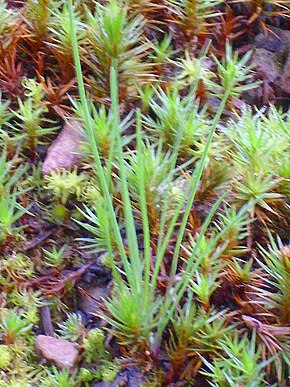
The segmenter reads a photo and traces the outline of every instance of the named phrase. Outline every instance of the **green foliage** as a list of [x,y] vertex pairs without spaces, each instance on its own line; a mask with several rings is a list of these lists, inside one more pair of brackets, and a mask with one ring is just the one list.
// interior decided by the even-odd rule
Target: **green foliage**
[[83,368],[80,368],[78,375],[78,380],[83,383],[86,387],[90,385],[90,382],[94,381],[96,378],[96,376],[94,372],[86,368],[82,367]]
[[140,87],[137,85],[136,84],[136,88],[138,92],[138,97],[140,98],[141,104],[141,111],[147,114],[150,106],[150,102],[152,98],[155,93],[155,88],[150,84],[152,83],[147,83],[144,87]]
[[[6,297],[2,300],[0,318],[0,337],[3,349],[3,357],[7,351],[5,347],[9,349],[10,355],[10,359],[9,363],[5,369],[5,374],[1,373],[0,378],[0,386],[3,380],[6,386],[22,385],[27,386],[39,386],[45,372],[42,367],[38,365],[34,347],[34,328],[37,328],[39,324],[39,307],[44,305],[42,294],[38,291],[34,291],[23,286],[16,286],[6,293]],[[7,282],[6,286],[12,285]]]
[[110,77],[110,67],[117,64],[118,68],[118,73],[122,87],[120,94],[123,99],[128,93],[127,88],[134,87],[135,83],[142,85],[155,78],[151,71],[151,65],[142,61],[148,52],[149,47],[149,43],[142,43],[142,36],[146,23],[146,21],[142,15],[134,16],[128,14],[126,7],[123,2],[119,2],[112,0],[103,5],[104,4],[98,3],[96,5],[94,14],[87,10],[88,28],[88,39],[90,56],[88,62],[98,82],[96,83],[91,77],[90,81],[96,90],[96,96],[104,96],[109,91]]
[[[69,18],[68,8],[66,3],[62,3],[61,7],[52,12],[52,19],[49,28],[51,35],[50,41],[48,43],[56,58],[59,66],[62,78],[65,82],[69,82],[74,76],[73,62],[72,45],[72,33]],[[84,45],[84,40],[86,32],[85,30],[85,26],[82,21],[82,14],[76,9],[77,3],[74,3],[74,19],[77,24],[77,37],[79,45]]]
[[216,274],[208,274],[206,275],[197,273],[196,271],[195,280],[190,283],[190,287],[194,293],[198,296],[198,301],[203,305],[206,310],[208,310],[210,306],[210,298],[215,290],[219,287],[219,283],[217,279],[218,275]]
[[242,114],[236,121],[231,120],[228,126],[226,133],[233,145],[233,150],[231,155],[237,168],[250,170],[252,172],[266,175],[274,171],[278,176],[280,163],[283,162],[289,148],[289,128],[287,128],[287,115],[283,121],[284,116],[280,114],[272,107],[267,117],[259,111],[254,115],[249,109],[244,109]]
[[132,201],[132,207],[138,211],[140,219],[142,217],[141,213],[140,183],[140,174],[143,173],[145,196],[146,201],[149,225],[152,235],[157,235],[160,224],[161,209],[168,193],[170,203],[166,215],[166,221],[170,219],[183,193],[182,186],[186,184],[182,179],[171,181],[170,174],[171,176],[172,160],[173,154],[169,152],[163,152],[160,142],[155,148],[147,141],[140,151],[143,159],[147,162],[141,166],[139,162],[140,155],[135,152],[129,152],[125,157],[126,168],[128,183]]
[[119,333],[118,335],[124,345],[136,342],[145,348],[150,347],[153,337],[152,333],[156,328],[158,324],[156,317],[156,315],[160,308],[161,299],[155,299],[155,303],[146,304],[146,309],[140,302],[140,297],[142,297],[142,290],[138,293],[131,290],[122,288],[122,294],[115,296],[115,295],[105,302],[108,311],[112,317],[107,316],[103,314],[103,318],[109,322],[114,327],[118,329]]
[[198,84],[198,82],[202,82],[205,88],[211,89],[213,85],[211,79],[215,77],[215,75],[209,68],[208,60],[204,55],[200,58],[192,58],[187,50],[185,53],[185,58],[178,61],[173,62],[178,66],[180,72],[177,78],[181,85],[186,86],[193,86]]
[[199,279],[199,285],[195,283],[194,287],[201,290],[200,286],[203,285],[204,290],[214,290],[216,284],[218,287],[218,282],[222,271],[227,263],[225,259],[230,259],[245,252],[245,246],[241,243],[247,237],[247,227],[250,221],[246,219],[247,212],[243,211],[239,213],[233,206],[231,209],[225,208],[219,212],[210,236],[198,235],[196,240],[190,236],[189,243],[182,246],[188,257],[192,256],[194,261],[198,261],[197,272]]
[[39,308],[45,305],[41,291],[34,291],[30,289],[22,288],[24,289],[19,289],[15,289],[11,294],[7,303],[8,305],[12,305],[12,307],[24,308],[23,317],[25,317],[27,321],[32,324],[39,324],[39,312],[38,308]]
[[49,212],[49,219],[51,219],[51,221],[55,222],[58,224],[63,224],[68,218],[69,220],[69,211],[64,204],[58,204],[54,206],[51,212]]
[[226,47],[226,52],[224,57],[221,62],[213,55],[213,58],[217,67],[218,73],[220,80],[220,85],[213,85],[217,90],[216,96],[222,98],[225,92],[229,88],[231,88],[231,96],[238,97],[243,92],[257,87],[260,83],[259,81],[247,83],[252,78],[251,71],[254,67],[254,64],[248,65],[252,52],[250,51],[246,54],[240,59],[237,53],[233,54],[232,46],[227,42]]
[[104,345],[105,339],[105,335],[103,330],[97,328],[93,328],[95,329],[90,330],[87,335],[83,340],[83,344],[82,345],[84,350],[84,354],[85,360],[89,363],[93,361],[101,361],[109,358],[110,357],[108,352],[105,348]]
[[98,366],[96,371],[92,370],[89,370],[85,368],[81,368],[78,375],[78,379],[79,381],[84,383],[86,387],[90,386],[90,382],[97,381],[97,380],[101,381],[105,383],[110,383],[114,382],[120,369],[118,362],[114,362],[106,361],[106,360],[102,362],[102,365]]
[[69,370],[65,369],[59,370],[55,367],[54,368],[53,366],[51,370],[47,370],[47,378],[42,381],[41,386],[46,387],[77,387],[78,383],[75,374],[71,375],[70,374]]
[[0,197],[0,230],[1,228],[0,240],[3,245],[6,241],[8,236],[11,235],[17,235],[21,229],[21,227],[15,227],[14,224],[17,220],[21,218],[27,211],[26,209],[22,207],[18,204],[17,199],[18,194],[15,192],[7,197]]
[[229,326],[226,321],[226,316],[225,312],[217,312],[214,310],[204,311],[204,309],[196,306],[190,298],[189,300],[182,308],[178,308],[171,321],[172,325],[170,345],[169,344],[168,350],[169,356],[173,364],[179,364],[180,359],[177,357],[183,354],[190,356],[196,356],[197,353],[217,353],[221,349],[220,340],[226,336],[233,328],[233,326]]
[[44,39],[46,39],[48,34],[49,28],[49,24],[52,18],[52,10],[54,3],[58,3],[50,0],[28,0],[26,5],[25,14],[25,21],[29,30],[32,32],[31,40],[33,45],[37,48],[44,43]]
[[75,195],[77,199],[81,198],[82,191],[85,184],[87,180],[87,176],[82,172],[78,174],[77,168],[73,169],[75,170],[70,171],[62,169],[56,171],[52,171],[50,175],[46,175],[45,179],[46,179],[47,183],[45,188],[52,191],[56,198],[60,200],[61,204],[65,205],[70,197],[71,195]]
[[85,334],[86,330],[81,320],[81,317],[75,314],[76,313],[69,314],[71,313],[67,314],[67,320],[62,323],[58,324],[59,326],[58,332],[63,339],[69,340],[75,342],[79,341]]
[[42,138],[46,135],[53,133],[58,128],[50,125],[55,123],[53,120],[46,118],[45,114],[49,111],[44,101],[44,92],[42,86],[33,79],[26,79],[24,78],[22,82],[25,89],[25,93],[26,98],[23,102],[21,98],[18,98],[19,109],[13,113],[18,119],[18,120],[13,128],[16,132],[14,141],[24,140],[24,147],[30,149],[32,159],[34,160],[36,156],[36,148],[38,144],[42,143]]
[[175,21],[180,27],[183,32],[190,40],[195,34],[198,36],[206,33],[208,25],[208,19],[212,18],[218,15],[217,11],[214,7],[222,3],[224,0],[183,0],[179,1],[175,0],[166,0],[166,4],[170,9],[175,17]]
[[287,129],[288,118],[271,108],[268,117],[259,112],[255,115],[249,110],[244,110],[242,115],[235,121],[230,121],[226,133],[231,142],[232,149],[230,153],[234,168],[236,169],[236,175],[233,181],[233,189],[237,192],[235,196],[238,202],[243,203],[247,202],[253,198],[261,197],[257,204],[257,208],[253,210],[253,217],[255,213],[261,218],[274,214],[287,210],[283,204],[284,194],[287,190],[287,186],[289,183],[289,176],[287,176],[287,170],[289,147],[289,129]]
[[153,53],[149,55],[149,58],[154,62],[158,64],[160,64],[163,62],[168,62],[171,56],[172,56],[177,52],[173,50],[172,41],[172,36],[170,35],[165,35],[163,39],[159,42],[155,41],[156,42],[149,41],[150,48],[153,50]]
[[[229,82],[224,85],[227,89],[217,113],[210,125],[208,131],[207,141],[197,169],[192,175],[186,188],[175,210],[167,230],[164,234],[165,214],[168,209],[169,199],[168,194],[162,209],[160,230],[155,262],[152,277],[150,275],[150,232],[145,189],[146,173],[141,151],[144,147],[141,131],[141,124],[140,113],[137,113],[136,126],[137,150],[137,163],[139,170],[139,180],[136,185],[139,190],[144,240],[144,258],[139,248],[134,219],[133,204],[130,194],[130,181],[127,174],[125,158],[120,132],[116,129],[115,136],[118,161],[118,175],[120,180],[128,251],[124,247],[115,211],[109,191],[108,182],[102,166],[99,150],[95,139],[92,120],[83,84],[76,38],[74,37],[74,51],[81,101],[85,114],[84,118],[104,199],[104,203],[109,219],[107,223],[111,224],[118,248],[126,281],[122,279],[114,266],[111,234],[106,233],[105,241],[108,254],[112,262],[113,275],[118,289],[117,294],[113,294],[105,303],[108,313],[99,312],[100,315],[116,329],[115,334],[119,336],[123,344],[137,343],[142,347],[156,349],[164,331],[178,304],[185,292],[191,277],[196,271],[198,264],[195,260],[195,248],[191,254],[179,281],[174,288],[174,277],[177,272],[180,247],[185,231],[188,218],[207,157],[211,141],[220,117],[227,101],[232,92],[243,77],[237,73],[244,66],[233,59],[231,71],[227,73]],[[186,203],[178,231],[171,267],[167,291],[164,298],[156,295],[156,284],[162,260],[182,207]],[[168,102],[168,110],[170,115],[165,118],[170,130],[173,120],[176,125],[178,134],[182,133],[181,123],[184,119],[184,114],[177,110],[176,103],[186,114],[191,114],[194,97],[192,93],[182,100],[175,87],[172,97],[160,91],[160,95]],[[111,67],[111,91],[112,111],[114,122],[117,128],[120,121],[118,106],[118,95],[116,70]],[[201,239],[204,234],[211,218],[222,201],[218,201],[210,212],[201,233]],[[215,243],[230,230],[236,219],[231,218],[225,227],[215,239]],[[177,136],[172,163],[173,168],[177,159],[180,136]],[[160,125],[163,129],[163,109],[156,104],[156,112],[160,113]],[[246,208],[236,215],[238,219],[245,213]],[[93,213],[92,220],[97,224],[98,219]],[[140,304],[140,296],[144,301],[141,308]],[[92,213],[87,210],[88,219]],[[171,171],[171,179],[175,176]],[[151,126],[156,127],[155,122]]]
[[118,371],[119,373],[120,367],[116,362],[104,362],[104,363],[100,368],[98,372],[96,373],[97,377],[100,376],[100,379],[104,381],[106,383],[113,383],[116,378]]
[[39,307],[43,306],[45,304],[42,299],[42,293],[39,291],[34,291],[31,289],[24,288],[20,288],[16,290],[10,295],[10,299],[13,304],[19,307],[21,307],[28,308],[32,306]]
[[[92,123],[95,136],[95,140],[97,144],[102,158],[103,158],[104,162],[108,162],[111,158],[115,153],[116,149],[115,140],[115,128],[113,128],[114,122],[111,110],[108,113],[104,105],[103,105],[97,110],[94,102],[90,99],[88,100],[90,112],[92,119]],[[131,115],[130,114],[124,118],[124,120],[119,123],[119,130],[122,135],[132,124]],[[85,114],[83,106],[79,102],[72,100],[74,105],[76,114],[82,119],[84,119]],[[83,152],[86,156],[86,154],[91,155],[90,142],[83,142]],[[123,145],[125,146],[129,144],[132,139],[132,136],[123,136]]]
[[262,361],[262,351],[261,347],[256,347],[256,336],[254,333],[250,341],[245,334],[240,340],[236,333],[232,338],[225,337],[221,342],[222,349],[225,353],[225,357],[214,359],[212,364],[203,358],[203,360],[210,372],[204,371],[202,373],[211,378],[212,382],[209,383],[213,386],[235,386],[239,383],[243,383],[250,387],[258,387],[265,383],[265,367],[273,360]]
[[31,330],[32,326],[27,319],[22,317],[15,311],[11,309],[2,309],[0,316],[0,332],[5,344],[9,345],[13,343],[17,337],[23,335],[27,335]]
[[[86,246],[88,248],[98,252],[102,252],[106,251],[107,245],[107,236],[109,231],[111,238],[111,244],[115,251],[116,256],[118,256],[118,245],[115,237],[114,236],[113,229],[107,217],[107,211],[105,207],[103,198],[102,198],[94,203],[94,209],[92,210],[85,205],[83,210],[79,209],[80,214],[85,218],[83,219],[90,223],[74,219],[76,223],[77,223],[93,234],[94,238],[85,238]],[[112,261],[110,260],[109,265],[112,265]],[[80,240],[84,240],[82,237]]]
[[47,249],[42,249],[44,253],[45,261],[46,265],[53,267],[61,267],[64,259],[65,257],[65,252],[67,249],[68,245],[64,244],[59,250],[54,246],[53,246],[51,251],[45,250]]
[[155,91],[157,99],[151,99],[149,105],[154,114],[154,120],[150,115],[143,118],[145,126],[149,129],[152,134],[163,141],[165,147],[173,147],[180,142],[180,156],[188,158],[195,153],[197,140],[201,137],[207,137],[210,129],[210,120],[207,118],[205,109],[199,109],[199,105],[195,100],[195,95],[192,91],[182,99],[179,93],[177,85],[176,84],[171,92],[169,89],[165,92],[161,89]]
[[13,21],[14,21],[16,16],[14,12],[10,9],[7,7],[7,3],[5,0],[1,0],[0,3],[0,18],[1,22],[0,31],[0,35],[1,37],[11,29],[13,25]]
[[11,350],[10,350],[8,345],[3,345],[2,343],[0,346],[0,369],[4,370],[9,368],[10,365],[12,360],[12,355]]
[[[257,110],[242,107],[248,91],[258,86],[261,75],[252,64],[251,51],[243,55],[237,54],[257,25],[266,30],[279,23],[279,28],[285,28],[287,7],[284,0],[271,1],[175,0],[73,1],[29,0],[15,10],[0,0],[0,87],[3,91],[0,100],[0,132],[2,153],[0,159],[0,284],[1,290],[0,333],[0,386],[92,386],[96,381],[113,382],[124,363],[126,368],[131,358],[149,377],[149,385],[191,385],[199,382],[201,368],[207,383],[217,386],[254,386],[283,384],[289,375],[289,252],[287,244],[289,180],[289,115],[272,106]],[[56,133],[55,123],[76,119],[80,122],[82,166],[68,171],[62,169],[44,178],[41,171],[48,139]],[[35,335],[49,324],[48,306],[57,336],[76,343],[81,352],[75,370],[63,370],[41,363],[34,347]],[[105,298],[95,300],[98,304],[87,326],[76,309],[86,312],[81,299],[94,296],[83,284],[92,279]],[[264,80],[262,93],[266,101],[268,87],[276,105],[286,101],[279,88]],[[109,267],[113,277],[98,275],[99,265]],[[106,292],[101,284],[108,282]],[[284,52],[278,60],[284,61]]]
[[92,178],[87,183],[82,192],[81,197],[81,201],[93,207],[95,207],[95,203],[102,203],[103,199],[100,192],[99,184],[96,179]]
[[3,136],[5,132],[3,130],[2,132],[2,127],[8,124],[13,115],[9,110],[10,100],[4,101],[3,102],[2,93],[0,93],[0,124],[1,136]]
[[17,281],[21,282],[25,279],[29,279],[33,278],[35,274],[34,265],[33,261],[27,256],[23,254],[19,253],[15,253],[6,256],[0,261],[1,275],[1,280],[2,284],[8,283],[11,281]]
[[288,246],[284,246],[279,238],[278,238],[277,244],[270,234],[270,243],[267,250],[263,247],[258,248],[261,258],[257,261],[267,274],[265,281],[264,287],[256,288],[255,291],[260,298],[262,303],[268,310],[279,311],[281,314],[281,320],[286,323],[289,323],[290,319],[290,262],[289,260],[290,250]]
[[27,209],[23,208],[17,201],[17,199],[21,191],[17,191],[16,184],[27,168],[21,166],[15,169],[14,164],[15,159],[8,162],[6,148],[2,152],[0,159],[0,243],[4,244],[9,236],[17,236],[22,228],[14,226],[14,223],[26,213]]

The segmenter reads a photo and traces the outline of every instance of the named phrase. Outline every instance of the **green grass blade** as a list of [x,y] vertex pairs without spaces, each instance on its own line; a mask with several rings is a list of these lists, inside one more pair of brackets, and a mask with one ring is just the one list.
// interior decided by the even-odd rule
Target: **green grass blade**
[[111,95],[113,119],[116,132],[116,140],[120,173],[122,197],[124,208],[126,235],[128,242],[130,262],[132,269],[132,276],[131,280],[135,287],[135,291],[141,292],[142,274],[142,267],[139,253],[138,242],[131,203],[129,192],[124,160],[124,156],[121,135],[117,129],[119,126],[119,114],[118,91],[118,85],[116,69],[111,67],[110,77],[111,87]]
[[[124,266],[126,274],[128,275],[128,280],[132,279],[132,271],[125,250],[116,217],[106,177],[103,169],[100,156],[95,138],[88,104],[86,96],[83,78],[76,34],[74,20],[72,0],[69,0],[68,4],[70,24],[71,28],[73,51],[76,72],[81,103],[84,110],[84,119],[85,127],[91,147],[95,163],[96,170],[99,178],[106,205],[108,210],[109,218],[111,222],[115,233],[122,262]],[[111,261],[113,260],[111,248],[111,242],[110,233],[107,234],[107,246]],[[116,280],[120,282],[118,278],[116,270],[112,270],[115,277],[116,276]]]
[[145,184],[143,150],[144,145],[142,139],[141,127],[142,123],[140,110],[138,109],[136,112],[136,123],[137,145],[137,161],[139,165],[138,169],[140,173],[139,178],[139,191],[141,208],[142,220],[143,231],[144,247],[144,259],[145,263],[144,272],[144,308],[146,308],[149,302],[148,298],[150,278],[150,229],[148,217],[146,197],[145,190]]

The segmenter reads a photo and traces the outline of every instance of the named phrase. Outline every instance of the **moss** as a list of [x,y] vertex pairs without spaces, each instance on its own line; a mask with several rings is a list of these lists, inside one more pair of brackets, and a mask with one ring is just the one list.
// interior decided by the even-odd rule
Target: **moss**
[[13,355],[8,345],[0,345],[0,368],[4,370],[8,369],[12,360]]
[[105,359],[109,357],[109,355],[108,351],[104,348],[105,335],[103,331],[100,329],[96,328],[89,331],[88,335],[83,341],[84,355],[87,362],[96,361]]
[[[206,384],[281,384],[288,378],[289,350],[289,250],[287,246],[289,222],[289,114],[279,111],[289,101],[281,94],[282,80],[268,83],[268,74],[255,69],[250,49],[243,55],[245,44],[249,47],[259,26],[268,29],[289,14],[285,0],[261,0],[261,13],[250,1],[208,0],[103,0],[89,1],[38,0],[16,1],[18,10],[6,6],[11,1],[0,0],[0,341],[0,386],[91,387],[97,379],[109,384],[116,379],[123,355],[125,364],[135,363],[150,386],[199,384],[201,377]],[[47,148],[56,135],[56,125],[71,119],[80,121],[80,168],[62,169],[44,177]],[[39,363],[34,344],[45,314],[47,329],[79,346],[80,354],[75,369],[70,371]],[[82,299],[96,296],[97,308],[90,315]],[[246,107],[248,90],[252,90],[251,99],[266,108]],[[75,65],[77,46],[81,55],[81,66]],[[262,38],[267,42],[276,28]],[[253,331],[258,337],[249,340]]]
[[115,380],[120,369],[120,366],[116,363],[111,362],[107,362],[101,366],[100,371],[102,378],[103,381],[109,383],[114,381]]

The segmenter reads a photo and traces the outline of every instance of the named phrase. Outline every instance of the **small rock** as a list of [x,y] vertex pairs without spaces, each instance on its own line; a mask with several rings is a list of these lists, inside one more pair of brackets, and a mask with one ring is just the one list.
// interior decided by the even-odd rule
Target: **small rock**
[[77,121],[70,121],[65,124],[57,137],[48,149],[46,157],[42,167],[42,171],[44,175],[50,174],[53,171],[57,170],[61,168],[69,169],[79,165],[81,160],[81,154],[80,150],[81,142],[85,140],[85,136],[81,134],[81,124]]
[[275,80],[279,77],[281,73],[281,69],[279,64],[275,56],[273,53],[263,48],[257,48],[254,53],[252,58],[252,62],[256,65],[256,72],[260,75],[263,80],[267,80],[270,82],[275,82]]
[[76,344],[70,342],[65,340],[43,335],[38,335],[35,342],[36,351],[42,355],[46,359],[56,365],[57,367],[70,369],[74,367],[77,361],[79,353]]
[[100,306],[100,302],[103,298],[107,298],[108,294],[109,294],[109,290],[107,286],[102,286],[102,287],[94,285],[94,284],[89,285],[85,284],[81,284],[81,288],[85,290],[85,292],[78,292],[78,306],[81,311],[88,315],[92,315],[93,314],[98,310]]
[[263,33],[259,33],[255,38],[254,44],[258,48],[262,48],[268,51],[282,55],[289,52],[290,33],[286,30],[284,30],[270,26],[270,30],[267,34]]

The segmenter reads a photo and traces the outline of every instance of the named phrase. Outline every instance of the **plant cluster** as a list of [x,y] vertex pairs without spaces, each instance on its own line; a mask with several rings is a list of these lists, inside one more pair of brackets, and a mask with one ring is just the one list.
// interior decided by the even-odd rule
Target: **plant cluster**
[[[289,193],[290,117],[280,94],[276,106],[250,107],[243,100],[260,88],[251,49],[245,53],[245,44],[258,32],[274,33],[271,26],[285,26],[290,7],[286,1],[168,0],[77,1],[28,0],[17,10],[8,2],[0,0],[0,147],[0,289],[0,386],[93,386],[97,381],[114,382],[119,372],[133,365],[139,369],[148,385],[277,386],[286,386],[289,379],[290,300]],[[68,169],[59,168],[44,177],[40,171],[48,146],[57,134],[63,121],[79,120],[83,139],[79,147],[81,163]],[[75,343],[80,354],[75,370],[60,369],[51,364],[41,364],[34,350],[35,337],[44,329],[44,309],[50,317],[49,328],[55,336]],[[96,299],[95,310],[87,312],[79,299],[82,294],[93,298],[80,284],[91,281],[93,276],[105,297]],[[109,272],[106,291],[102,288],[103,274],[91,275],[91,269]]]
[[3,247],[12,242],[14,237],[20,236],[21,226],[15,226],[15,223],[28,211],[18,201],[20,194],[26,192],[17,186],[18,179],[22,176],[25,171],[26,167],[21,166],[15,167],[15,160],[7,161],[7,150],[4,148],[1,155],[0,162],[0,242]]

